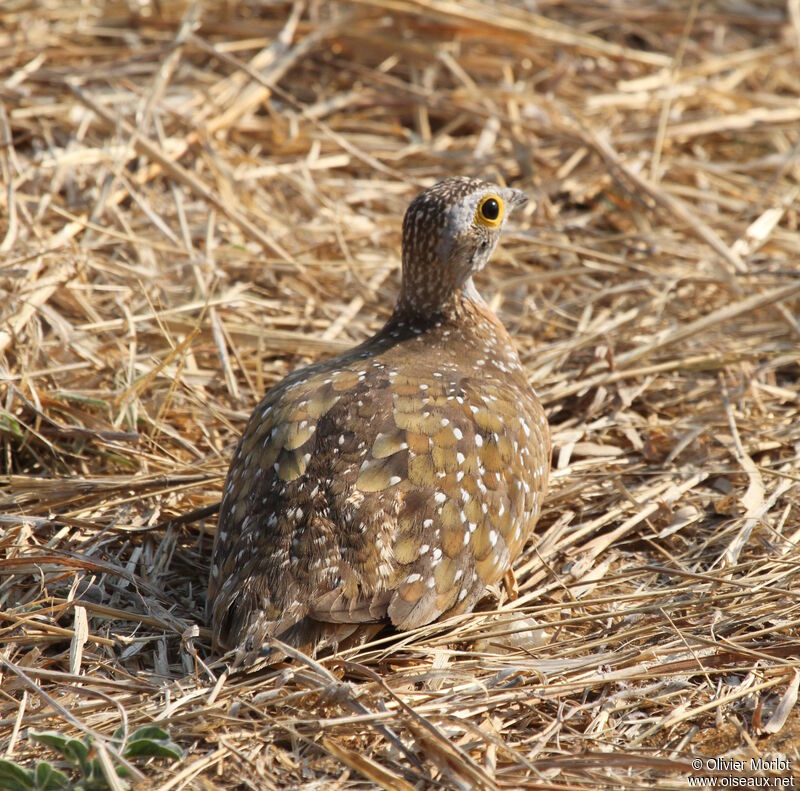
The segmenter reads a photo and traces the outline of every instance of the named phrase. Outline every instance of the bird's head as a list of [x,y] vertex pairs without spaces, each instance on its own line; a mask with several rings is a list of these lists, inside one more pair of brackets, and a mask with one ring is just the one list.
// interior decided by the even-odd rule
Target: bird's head
[[497,244],[503,227],[512,210],[526,203],[528,197],[520,191],[465,177],[457,177],[442,181],[419,194],[412,202],[406,212],[403,225],[403,282],[401,302],[408,310],[419,313],[436,313],[459,290],[474,292],[471,277],[486,265]]

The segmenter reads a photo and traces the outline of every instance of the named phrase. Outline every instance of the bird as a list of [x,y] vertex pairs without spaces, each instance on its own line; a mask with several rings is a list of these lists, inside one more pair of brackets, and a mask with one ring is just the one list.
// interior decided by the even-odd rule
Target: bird
[[267,392],[252,414],[234,452],[225,483],[212,554],[207,600],[215,650],[236,652],[238,665],[281,654],[273,646],[283,644],[312,655],[324,647],[339,648],[360,631],[391,625],[400,632],[473,610],[487,586],[507,576],[537,523],[547,488],[551,452],[548,422],[508,332],[477,290],[472,277],[486,266],[510,214],[528,201],[523,191],[464,176],[445,179],[418,194],[408,206],[402,225],[402,274],[399,294],[391,317],[375,335],[347,352],[294,371]]

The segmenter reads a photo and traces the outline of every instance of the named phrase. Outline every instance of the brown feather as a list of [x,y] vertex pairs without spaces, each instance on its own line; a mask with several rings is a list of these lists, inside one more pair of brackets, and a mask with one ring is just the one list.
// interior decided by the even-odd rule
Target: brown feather
[[487,585],[497,581],[510,569],[537,521],[547,484],[550,447],[546,417],[526,377],[508,333],[472,287],[470,274],[486,262],[500,230],[487,231],[473,217],[478,199],[488,192],[516,199],[516,193],[473,180],[454,179],[426,191],[411,204],[404,223],[403,290],[392,318],[373,338],[345,354],[292,373],[268,393],[255,410],[236,449],[226,482],[215,541],[208,597],[216,646],[237,649],[247,661],[267,647],[271,636],[308,652],[349,639],[360,625],[390,621],[399,629],[410,629],[447,615],[471,610]]

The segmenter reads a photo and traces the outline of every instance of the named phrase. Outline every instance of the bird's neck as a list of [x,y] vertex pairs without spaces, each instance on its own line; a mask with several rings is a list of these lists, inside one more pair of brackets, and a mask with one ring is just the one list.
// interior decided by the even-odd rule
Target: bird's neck
[[475,324],[488,320],[505,334],[504,328],[477,290],[470,276],[461,286],[454,289],[442,299],[426,298],[417,293],[409,294],[404,288],[401,292],[392,315],[387,324],[387,328],[398,327],[408,327],[412,332],[426,331],[430,328],[447,324],[455,324],[466,329]]

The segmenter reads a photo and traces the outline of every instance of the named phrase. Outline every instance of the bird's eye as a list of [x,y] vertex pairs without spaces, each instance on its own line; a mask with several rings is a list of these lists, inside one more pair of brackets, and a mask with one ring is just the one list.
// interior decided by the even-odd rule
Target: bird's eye
[[475,219],[478,224],[493,228],[497,227],[501,224],[503,216],[503,201],[499,196],[491,194],[482,198],[477,207]]
[[500,211],[500,207],[497,201],[493,198],[490,198],[481,204],[481,212],[484,218],[491,220],[495,220],[498,218]]

